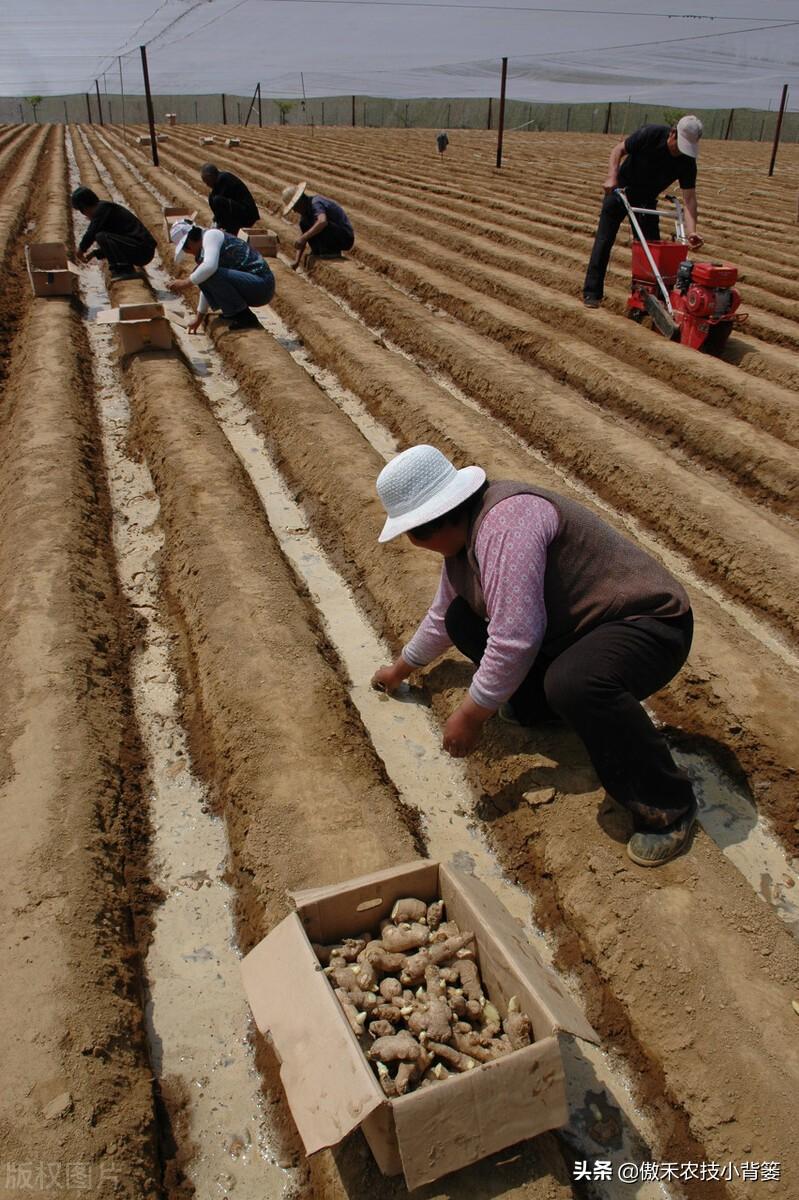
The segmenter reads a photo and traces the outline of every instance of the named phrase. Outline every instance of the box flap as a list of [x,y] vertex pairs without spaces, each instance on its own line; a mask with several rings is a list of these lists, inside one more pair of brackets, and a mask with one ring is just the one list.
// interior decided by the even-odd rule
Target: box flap
[[46,272],[64,271],[75,268],[68,262],[65,244],[60,242],[26,244],[25,249],[26,258],[31,269]]
[[473,915],[470,922],[474,927],[487,926],[509,961],[522,977],[527,979],[542,1011],[548,1019],[553,1030],[561,1030],[598,1045],[600,1039],[554,972],[542,962],[530,944],[521,925],[506,910],[483,883],[451,866],[442,864],[440,870],[443,881],[450,881],[457,890],[461,901]]
[[311,947],[296,913],[286,918],[244,958],[241,965],[245,990],[258,1028],[270,1036],[281,1065],[280,1075],[294,1120],[308,1155],[336,1144],[386,1100],[356,1040]]
[[167,318],[172,319],[173,315],[170,311],[166,311],[162,305],[157,303],[125,304],[119,307],[102,310],[97,313],[95,319],[99,323],[123,323],[127,324],[163,320]]
[[[550,1037],[524,1049],[391,1102],[400,1154],[409,1191],[552,1127],[564,1124],[568,1118],[564,1086],[564,1070],[556,1037]],[[553,1112],[553,1096],[563,1097],[555,1103],[558,1110]]]
[[438,863],[430,860],[419,860],[362,876],[342,884],[336,884],[291,894],[310,941],[325,943],[375,928],[388,915],[397,899],[411,896],[426,900],[438,898]]

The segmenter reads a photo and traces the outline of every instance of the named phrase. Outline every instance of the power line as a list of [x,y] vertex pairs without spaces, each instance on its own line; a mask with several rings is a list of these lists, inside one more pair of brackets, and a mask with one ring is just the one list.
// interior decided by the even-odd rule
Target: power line
[[539,14],[543,13],[556,14],[598,16],[612,15],[640,18],[660,18],[686,20],[722,21],[763,20],[770,22],[765,28],[777,28],[784,24],[791,24],[795,22],[785,22],[784,18],[765,18],[759,15],[742,14],[738,16],[688,13],[646,12],[639,10],[594,9],[563,7],[498,4],[466,3],[459,0],[264,0],[268,3],[340,5],[353,5],[371,7],[397,7],[475,9],[482,11],[509,11]]

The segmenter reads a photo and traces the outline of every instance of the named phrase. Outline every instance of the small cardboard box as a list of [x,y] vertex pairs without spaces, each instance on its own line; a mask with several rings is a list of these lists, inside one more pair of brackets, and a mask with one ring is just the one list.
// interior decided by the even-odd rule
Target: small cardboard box
[[136,137],[136,141],[138,145],[150,145],[150,139],[149,135],[140,135]]
[[235,147],[240,145],[240,139],[238,138],[231,137],[225,139],[225,145],[229,147]]
[[171,227],[177,221],[183,219],[194,221],[197,215],[197,210],[191,211],[184,206],[176,205],[178,206],[163,206],[163,214],[167,238],[171,233]]
[[177,122],[177,114],[173,113],[166,113],[165,118],[170,126],[175,126]]
[[200,145],[212,144],[216,141],[214,136],[200,136],[199,141]]
[[64,243],[47,243],[29,244],[25,246],[26,264],[33,292],[35,296],[69,295],[76,291],[79,271],[67,258],[67,251]]
[[124,354],[133,353],[145,348],[162,349],[172,349],[173,339],[170,323],[162,304],[150,303],[122,305],[118,308],[103,310],[97,314],[96,319],[98,323],[112,324],[117,326]]
[[[564,1067],[557,1034],[563,1032],[596,1043],[599,1039],[554,973],[539,960],[519,926],[482,883],[447,864],[419,861],[336,885],[295,894],[297,911],[285,919],[242,960],[244,987],[258,1028],[269,1035],[281,1065],[281,1080],[307,1154],[334,1146],[360,1125],[383,1175],[403,1174],[410,1190],[540,1133],[565,1124],[568,1118]],[[419,1089],[397,1099],[386,1098],[353,1033],[312,948],[311,942],[327,944],[378,926],[399,898],[414,896],[427,901],[444,898],[447,918],[474,932],[485,991],[503,1014],[515,994],[532,1021],[535,1041],[531,1045],[428,1088]]]
[[248,242],[250,246],[264,257],[276,257],[278,252],[278,235],[276,231],[270,229],[262,230],[255,228],[242,228],[239,237]]

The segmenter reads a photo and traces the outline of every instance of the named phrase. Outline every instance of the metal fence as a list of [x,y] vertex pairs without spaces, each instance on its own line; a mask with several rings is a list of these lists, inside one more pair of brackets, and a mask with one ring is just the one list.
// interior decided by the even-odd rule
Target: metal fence
[[[496,128],[498,117],[497,98],[401,99],[347,95],[307,99],[262,97],[261,111],[263,124],[314,125],[450,129],[477,129]],[[506,106],[505,128],[538,131],[625,134],[647,122],[671,123],[680,111],[653,105],[616,102],[597,104],[546,104],[508,99]],[[139,125],[147,121],[144,95],[100,94],[100,102],[94,92],[42,98],[34,107],[27,98],[0,98],[0,122],[83,123],[104,121],[115,125],[125,122]],[[167,113],[174,113],[179,124],[240,124],[245,121],[253,97],[228,94],[199,95],[155,95],[153,100],[157,123],[164,123]],[[774,134],[776,112],[742,108],[732,109],[695,110],[705,124],[705,137],[720,139],[770,141]],[[799,112],[785,112],[781,140],[799,142]],[[258,123],[257,105],[250,116],[250,124]]]

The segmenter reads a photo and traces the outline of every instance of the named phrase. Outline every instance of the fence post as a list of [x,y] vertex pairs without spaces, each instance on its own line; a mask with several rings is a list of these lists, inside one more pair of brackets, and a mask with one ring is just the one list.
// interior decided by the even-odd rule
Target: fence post
[[492,99],[493,98],[489,97],[488,104],[487,123],[486,127],[489,131],[492,126]]
[[603,132],[606,134],[610,132],[611,116],[612,105],[609,101],[607,108]]
[[90,105],[90,100],[89,93],[85,93],[88,121],[89,124],[93,124],[93,123]]
[[724,140],[729,140],[733,124],[735,109],[731,107],[724,136]]
[[146,48],[143,44],[140,48],[142,64],[150,137],[152,158],[154,166],[159,166],[159,161],[155,129],[154,116],[146,53]]
[[497,145],[496,164],[497,169],[501,168],[502,162],[502,152],[504,128],[507,70],[507,65],[508,61],[507,57],[502,57],[501,79]]
[[776,159],[783,117],[786,105],[788,90],[788,84],[784,84],[782,92],[780,106],[775,131],[771,159],[768,174],[770,178],[773,175]]
[[222,114],[222,124],[225,125],[227,124],[226,104],[226,98],[224,93],[221,94]]

